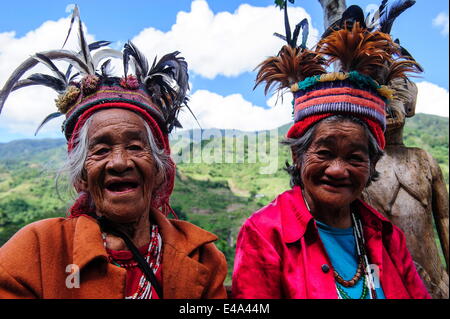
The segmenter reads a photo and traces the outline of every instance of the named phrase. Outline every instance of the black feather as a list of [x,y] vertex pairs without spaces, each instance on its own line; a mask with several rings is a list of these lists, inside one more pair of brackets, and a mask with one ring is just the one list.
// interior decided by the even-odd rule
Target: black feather
[[128,75],[129,60],[130,56],[129,50],[125,49],[123,51],[123,56],[122,61],[123,59],[124,73],[124,74],[125,79]]
[[329,26],[322,35],[321,38],[324,38],[331,34],[333,31],[346,28],[351,29],[355,22],[360,22],[359,23],[362,28],[366,28],[364,13],[361,7],[355,5],[351,5],[343,12],[341,18]]
[[424,71],[423,67],[419,64],[417,62],[410,53],[407,49],[400,45],[400,43],[399,39],[396,39],[394,42],[398,44],[400,48],[400,52],[401,56],[402,56],[417,63],[415,66],[419,72],[424,72]]
[[[187,106],[187,101],[186,94],[189,88],[187,66],[187,64],[183,57],[176,57],[180,53],[176,51],[165,55],[158,61],[155,59],[144,82],[155,103],[160,106],[169,131],[175,126],[174,122],[180,109],[183,105]],[[192,111],[187,107],[192,115]]]
[[111,41],[95,41],[97,42],[90,43],[88,46],[88,47],[91,52],[104,46],[111,44]]
[[[368,12],[366,16],[365,21],[368,21],[369,15],[370,17],[370,12]],[[374,17],[372,17],[371,23],[373,23],[375,15]]]
[[69,29],[65,40],[62,47],[63,48],[67,41],[71,32],[73,25],[74,22],[77,17],[79,18],[79,11],[77,5],[75,5],[72,15]]
[[52,88],[60,94],[64,92],[66,88],[66,84],[57,78],[46,74],[32,74],[29,78],[22,80],[17,81],[14,85],[11,91],[14,91],[28,86],[39,85],[43,85]]
[[109,67],[110,69],[110,65],[111,59],[109,59],[105,61],[101,66],[101,75],[104,77],[108,77],[108,75],[110,72]]
[[283,40],[283,41],[287,41],[286,37],[276,32],[273,34],[273,35]]
[[73,80],[82,73],[78,72],[74,74],[70,77],[69,82],[69,83],[73,81]]
[[70,63],[67,69],[65,74],[66,82],[68,82],[72,71],[73,65],[71,64]]
[[403,12],[410,7],[415,4],[415,0],[398,0],[390,6],[384,13],[384,14],[380,16],[380,31],[385,33],[390,34],[392,27],[393,24],[396,18]]
[[369,31],[373,31],[376,23],[379,22],[380,17],[385,14],[385,10],[388,0],[382,0],[382,1],[378,8],[372,17],[370,21],[368,21],[368,20],[370,13],[368,13],[365,21],[368,22],[367,26],[369,30]]
[[66,82],[66,78],[65,74],[62,73],[51,60],[51,59],[46,56],[46,55],[39,53],[37,53],[34,55],[35,59],[49,67],[53,72],[56,76],[56,77],[60,79],[61,81]]
[[[26,72],[35,66],[39,63],[39,59],[34,56],[28,58],[19,65],[12,73],[6,81],[3,87],[0,91],[0,114],[2,110],[5,102],[12,89],[24,74]],[[88,72],[87,66],[72,52],[65,50],[51,50],[53,51],[40,52],[51,60],[62,60],[71,63],[80,70]]]
[[346,9],[343,13],[342,15],[340,27],[341,29],[345,27],[351,29],[353,25],[355,22],[359,22],[362,28],[366,28],[365,20],[364,15],[362,8],[356,5],[352,5]]
[[189,111],[196,121],[199,127],[201,128],[201,126],[198,120],[195,115],[191,109],[187,104],[187,102],[185,105],[186,107]]
[[127,64],[130,55],[134,60],[135,67],[136,71],[136,75],[139,79],[143,80],[147,75],[149,70],[148,63],[147,59],[145,57],[130,40],[129,42],[124,45],[124,53],[123,51],[124,57],[128,56],[127,60]]
[[36,130],[34,135],[36,136],[38,132],[43,126],[44,125],[49,121],[62,115],[64,114],[59,112],[55,112],[50,114],[41,122],[41,123]]
[[[92,51],[102,47],[110,44],[112,42],[110,41],[97,41],[88,45],[89,50]],[[66,70],[65,78],[68,80],[70,77],[70,76],[73,66],[71,63]],[[82,53],[80,52],[79,52],[80,54]]]
[[378,13],[380,17],[381,16],[385,14],[385,10],[387,5],[388,0],[382,0],[382,1],[378,9]]
[[295,45],[292,47],[296,47],[297,45],[297,41],[300,30],[301,29],[303,29],[302,36],[302,41],[299,47],[303,48],[304,50],[306,47],[306,43],[309,33],[309,26],[308,21],[305,17],[301,22],[297,24],[294,31],[293,36],[292,43]]
[[182,128],[182,126],[180,122],[179,122],[177,118],[175,118],[173,122],[173,127],[180,128]]
[[89,69],[89,74],[94,74],[95,70],[93,65],[89,47],[85,38],[85,36],[83,30],[82,22],[80,17],[78,14],[79,30],[79,44],[81,48],[82,49],[80,49],[83,60],[88,67]]
[[288,16],[287,11],[287,3],[285,0],[284,13],[284,21],[285,25],[286,37],[288,44],[292,46],[292,47],[295,47],[295,43],[294,45],[292,45],[291,32]]
[[43,85],[49,87],[53,89],[59,93],[62,93],[66,90],[67,86],[66,82],[63,81],[58,78],[46,74],[36,73],[28,77],[28,81],[29,80],[33,82],[37,85]]
[[[79,10],[77,5],[75,5],[72,16],[68,33],[65,41],[63,45],[63,48],[71,32],[75,19],[78,19],[79,29],[79,41],[81,56],[84,63],[87,67],[86,73],[91,74],[95,73],[94,67],[92,62],[92,58],[90,54],[90,50],[85,38],[82,26],[82,22],[80,17]],[[94,44],[94,46],[102,45],[102,41],[98,41],[101,43]]]

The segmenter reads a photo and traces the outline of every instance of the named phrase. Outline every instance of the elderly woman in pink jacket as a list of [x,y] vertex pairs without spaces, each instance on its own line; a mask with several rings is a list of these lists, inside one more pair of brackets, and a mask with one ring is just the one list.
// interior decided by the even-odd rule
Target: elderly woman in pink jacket
[[[385,112],[393,93],[386,85],[395,77],[405,77],[405,72],[415,71],[417,64],[400,53],[398,45],[385,32],[370,30],[362,23],[353,21],[351,25],[344,22],[344,28],[332,31],[319,42],[315,51],[306,50],[305,41],[297,48],[295,36],[290,39],[290,32],[286,32],[288,45],[284,45],[276,57],[271,57],[261,63],[256,84],[266,82],[266,90],[278,82],[278,90],[289,88],[294,94],[294,125],[290,128],[285,143],[292,149],[293,165],[287,167],[293,188],[283,193],[265,207],[253,214],[244,224],[238,236],[232,286],[234,298],[278,298],[361,299],[430,298],[408,252],[403,232],[370,206],[358,199],[364,188],[379,176],[374,166],[382,155],[385,142],[383,132],[386,124]],[[325,67],[333,62],[340,72],[326,72]],[[298,24],[305,27],[306,20]]]

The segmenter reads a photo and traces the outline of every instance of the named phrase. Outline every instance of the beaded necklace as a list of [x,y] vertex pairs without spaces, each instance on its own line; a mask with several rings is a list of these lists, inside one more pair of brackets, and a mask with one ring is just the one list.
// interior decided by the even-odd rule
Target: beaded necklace
[[357,252],[359,261],[358,266],[356,273],[352,279],[347,281],[340,276],[336,270],[334,270],[334,274],[336,281],[336,288],[338,295],[339,299],[352,299],[343,288],[342,286],[347,287],[351,287],[355,286],[359,279],[363,279],[361,296],[357,299],[365,299],[369,291],[366,278],[365,265],[364,250],[360,248],[360,242],[357,229],[356,230],[354,214],[352,212],[352,221],[354,237],[356,242]]
[[[150,241],[147,253],[146,252],[145,259],[149,265],[154,274],[158,271],[161,261],[161,254],[162,242],[158,227],[157,225],[152,225],[150,235]],[[125,299],[152,299],[152,286],[144,274],[142,274],[136,292],[130,296],[126,296]],[[119,267],[126,268],[134,267],[138,264],[136,262],[128,263],[119,263],[116,261],[109,254],[108,258],[111,263]],[[102,236],[104,245],[106,250],[106,233],[102,232]]]
[[364,273],[367,278],[367,282],[369,293],[369,299],[377,299],[377,295],[376,293],[374,280],[370,266],[367,254],[365,250],[365,240],[363,234],[363,229],[360,217],[356,214],[352,212],[352,218],[353,226],[355,234],[357,251],[358,255],[363,257],[364,266]]
[[[348,287],[352,287],[362,278],[363,282],[363,286],[361,295],[358,299],[365,299],[368,293],[370,299],[377,299],[374,282],[365,248],[365,244],[362,225],[361,221],[358,215],[353,212],[351,213],[354,236],[356,243],[357,253],[359,261],[357,271],[353,278],[347,281],[340,276],[336,270],[334,270],[334,275],[336,282],[336,288],[339,299],[352,299],[344,290],[341,286]],[[309,212],[311,212],[307,202],[302,194],[304,202]]]
[[346,287],[351,287],[355,286],[361,277],[363,272],[364,272],[363,267],[364,269],[364,262],[362,256],[358,256],[358,261],[359,259],[357,270],[355,274],[352,279],[348,280],[344,280],[336,270],[334,270],[334,276],[337,282],[343,286]]
[[[350,297],[340,285],[340,284],[337,283],[336,286],[339,298],[340,299],[354,299]],[[361,296],[357,299],[365,299],[369,290],[367,285],[366,282],[366,278],[364,275],[362,278],[363,282],[363,286]]]

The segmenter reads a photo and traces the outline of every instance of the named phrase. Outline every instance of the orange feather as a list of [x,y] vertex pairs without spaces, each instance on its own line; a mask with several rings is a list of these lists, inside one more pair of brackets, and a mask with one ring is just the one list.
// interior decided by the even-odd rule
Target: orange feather
[[279,91],[285,88],[289,88],[293,84],[303,80],[307,77],[325,73],[325,60],[316,52],[300,48],[294,48],[288,45],[284,45],[279,52],[277,56],[270,57],[258,65],[259,70],[256,79],[255,88],[264,81],[266,85],[264,90],[265,94],[275,86],[278,84],[275,90]]
[[357,21],[350,29],[344,28],[333,32],[318,43],[316,51],[321,54],[328,56],[328,65],[334,62],[339,62],[340,67],[340,71],[345,72],[356,71],[369,76],[375,79],[380,71],[386,67],[386,62],[390,65],[393,61],[393,54],[399,54],[399,46],[391,39],[390,35],[378,31],[370,32],[366,29],[361,27]]

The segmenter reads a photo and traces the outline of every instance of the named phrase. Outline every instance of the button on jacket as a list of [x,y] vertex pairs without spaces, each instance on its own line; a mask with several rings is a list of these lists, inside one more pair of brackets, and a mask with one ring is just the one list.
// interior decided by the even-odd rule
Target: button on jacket
[[[300,187],[296,186],[291,190],[284,192],[268,205],[255,213],[244,223],[238,235],[232,285],[233,298],[283,298],[306,299],[338,299],[331,263],[320,239],[314,219],[305,205]],[[409,252],[406,247],[405,237],[401,230],[368,205],[361,201],[355,203],[361,218],[369,262],[376,265],[379,271],[379,280],[386,297],[391,299],[431,298],[417,272]]]
[[[24,227],[0,248],[0,298],[124,298],[126,279],[126,269],[113,265],[109,263],[97,221],[89,217],[81,216],[72,219],[56,218],[39,221]],[[225,258],[212,242],[216,240],[216,236],[187,222],[167,219],[160,212],[153,215],[160,231],[163,242],[162,271],[163,295],[165,299],[227,298],[223,284],[227,271]],[[79,268],[80,280],[79,288],[75,287],[76,281],[72,275],[73,267],[68,265],[75,265]]]

